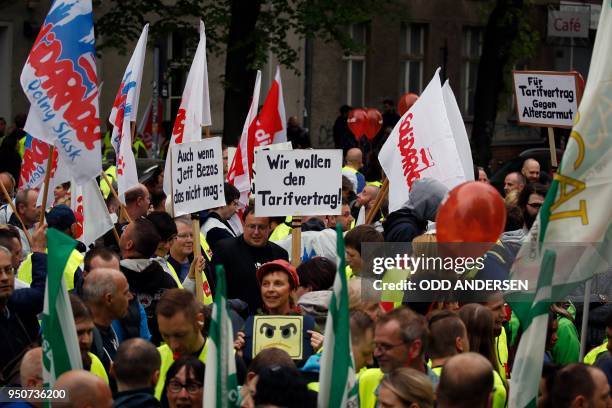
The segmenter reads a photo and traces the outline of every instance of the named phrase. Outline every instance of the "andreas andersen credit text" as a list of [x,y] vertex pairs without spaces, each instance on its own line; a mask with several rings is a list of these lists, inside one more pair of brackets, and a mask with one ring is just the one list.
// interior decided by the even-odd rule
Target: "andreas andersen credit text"
[[475,269],[482,270],[484,267],[484,257],[479,257],[475,258],[469,257],[459,257],[455,258],[447,257],[410,256],[406,254],[397,254],[392,257],[374,257],[372,271],[376,274],[381,274],[390,269],[409,269],[413,275],[420,270],[442,270],[453,271],[459,274]]

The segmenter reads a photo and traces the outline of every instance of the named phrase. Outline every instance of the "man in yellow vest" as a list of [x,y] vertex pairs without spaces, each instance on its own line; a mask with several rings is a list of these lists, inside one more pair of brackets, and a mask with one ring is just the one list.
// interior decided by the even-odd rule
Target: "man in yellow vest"
[[406,307],[401,307],[392,310],[380,317],[376,324],[374,338],[374,355],[380,368],[370,369],[363,372],[359,378],[359,400],[361,408],[375,408],[377,400],[376,393],[379,385],[385,373],[388,373],[399,367],[411,367],[427,374],[432,382],[434,392],[438,382],[438,377],[425,363],[424,356],[429,332],[425,318]]
[[487,302],[481,303],[492,312],[494,319],[494,341],[498,367],[495,368],[498,372],[504,383],[505,386],[507,382],[508,360],[508,350],[506,333],[503,325],[507,318],[504,299],[502,292],[490,292],[486,298]]
[[365,178],[359,171],[363,166],[363,154],[360,148],[352,148],[347,151],[345,159],[346,165],[342,169],[342,175],[346,177],[350,180],[353,185],[353,190],[358,194],[362,191],[366,184]]
[[206,362],[207,342],[202,333],[205,321],[201,308],[193,294],[183,289],[171,289],[164,292],[159,301],[156,308],[156,315],[160,333],[164,344],[157,348],[161,359],[159,377],[155,390],[155,396],[159,401],[161,397],[168,369],[177,358],[184,355],[193,355],[204,363]]

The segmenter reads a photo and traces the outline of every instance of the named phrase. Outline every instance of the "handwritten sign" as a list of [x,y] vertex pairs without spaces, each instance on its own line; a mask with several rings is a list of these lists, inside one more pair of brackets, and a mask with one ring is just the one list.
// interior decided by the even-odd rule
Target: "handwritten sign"
[[261,350],[268,348],[278,348],[287,352],[292,359],[301,361],[303,353],[303,316],[274,316],[262,315],[254,317],[253,336],[253,346],[252,357],[256,356]]
[[520,124],[547,127],[560,127],[571,128],[576,117],[578,104],[578,96],[575,73],[524,71],[513,71],[518,119]]
[[342,150],[273,150],[259,152],[255,159],[257,170],[257,182],[255,186],[255,215],[260,216],[283,216],[290,215],[294,216],[313,215],[337,215],[341,213],[341,182]]
[[[254,156],[257,157],[258,153],[262,151],[277,150],[292,150],[293,148],[291,142],[281,142],[281,143],[259,146],[254,147]],[[251,194],[254,195],[255,193],[256,164],[256,159],[253,164],[252,170],[251,189]]]
[[179,144],[171,147],[172,171],[172,198],[174,217],[225,205],[223,182],[223,172],[221,138],[214,137],[199,141]]

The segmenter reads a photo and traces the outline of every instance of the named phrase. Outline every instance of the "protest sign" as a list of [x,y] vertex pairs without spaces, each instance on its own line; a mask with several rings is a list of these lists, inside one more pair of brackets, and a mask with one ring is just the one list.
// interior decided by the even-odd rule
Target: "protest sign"
[[520,124],[547,127],[558,127],[571,128],[576,116],[579,96],[577,90],[577,78],[575,73],[567,72],[521,71],[513,71],[518,119]]
[[337,215],[341,213],[341,182],[342,150],[301,150],[283,151],[260,151],[256,157],[256,166],[258,170],[258,179],[255,192],[255,213],[258,217],[269,216],[283,216],[290,215],[294,216],[315,215]]
[[273,347],[286,351],[292,359],[301,360],[303,353],[303,316],[285,316],[263,315],[254,317],[253,344],[252,356],[255,357],[261,350]]
[[[275,150],[292,150],[293,148],[291,142],[283,142],[267,145],[256,146],[254,149],[254,156],[257,156],[258,152],[262,151]],[[255,192],[255,188],[256,166],[256,161],[254,161],[252,169],[251,190],[252,196]]]
[[223,182],[221,137],[215,137],[198,141],[179,144],[171,147],[171,172],[172,198],[174,217],[225,205]]

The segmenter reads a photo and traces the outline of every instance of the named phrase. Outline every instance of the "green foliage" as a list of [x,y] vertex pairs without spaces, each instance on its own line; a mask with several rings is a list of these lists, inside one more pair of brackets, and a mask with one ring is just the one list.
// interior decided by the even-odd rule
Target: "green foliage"
[[[375,13],[384,13],[388,6],[396,4],[397,0],[254,0],[260,5],[260,10],[254,30],[249,37],[241,40],[246,42],[255,41],[255,55],[250,56],[251,65],[249,69],[261,67],[266,61],[270,51],[282,65],[292,68],[297,72],[296,66],[299,56],[299,50],[292,48],[289,42],[289,34],[294,33],[298,38],[317,37],[329,42],[336,42],[347,52],[359,49],[358,45],[351,41],[345,28],[351,24],[369,21]],[[188,40],[189,48],[194,48],[197,41],[198,18],[206,23],[207,50],[216,56],[225,51],[228,42],[233,0],[103,0],[94,0],[95,12],[98,16],[96,23],[96,34],[98,38],[98,49],[113,48],[124,54],[129,43],[137,39],[144,24],[150,22],[150,35],[149,44],[153,44],[158,40],[164,38],[171,32],[181,32]]]

